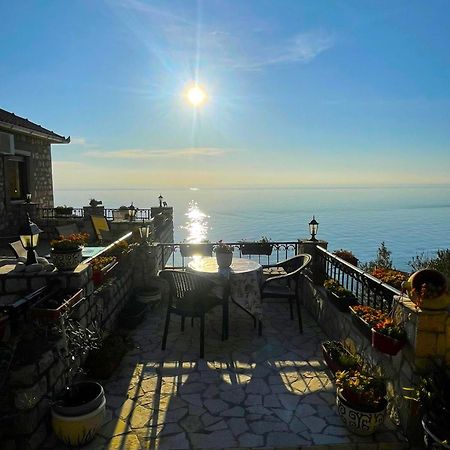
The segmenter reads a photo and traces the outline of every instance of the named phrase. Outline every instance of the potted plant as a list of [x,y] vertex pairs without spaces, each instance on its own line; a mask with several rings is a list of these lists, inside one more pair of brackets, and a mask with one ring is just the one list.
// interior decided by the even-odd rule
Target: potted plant
[[359,329],[364,336],[371,340],[372,338],[372,327],[379,322],[386,319],[388,317],[386,313],[369,306],[357,305],[351,306],[349,308],[352,315],[352,320],[357,328]]
[[450,449],[450,378],[448,368],[445,366],[434,365],[432,371],[426,375],[422,376],[417,386],[410,388],[402,388],[408,393],[405,398],[417,402],[422,418],[422,424],[424,432],[424,440],[427,448],[443,448]]
[[340,371],[358,368],[360,367],[360,356],[351,354],[344,346],[341,342],[337,341],[324,341],[322,344],[322,350],[325,362],[330,369],[333,373]]
[[358,260],[354,254],[350,251],[348,250],[340,249],[333,252],[334,255],[351,264],[355,266],[359,265],[358,264]]
[[33,318],[49,322],[53,322],[59,320],[62,315],[75,306],[84,299],[83,293],[84,293],[83,289],[80,289],[74,292],[70,292],[59,289],[55,289],[49,292],[44,291],[42,296],[30,309],[30,316]]
[[51,255],[53,263],[58,270],[73,270],[82,260],[82,247],[87,243],[89,236],[87,233],[75,233],[65,236],[60,236],[56,239],[51,241]]
[[97,286],[103,283],[107,277],[116,267],[118,263],[116,256],[99,256],[90,261],[93,270],[93,274],[92,278],[95,286]]
[[353,293],[342,286],[336,280],[332,279],[328,279],[324,281],[324,286],[327,290],[328,298],[340,311],[345,312],[349,312],[349,306],[356,305],[359,303]]
[[372,330],[372,347],[384,353],[391,355],[396,355],[405,344],[406,340],[406,332],[403,325],[395,323],[395,322],[392,318],[388,317],[373,325]]
[[245,242],[245,241],[240,244],[240,250],[242,255],[265,255],[270,256],[272,253],[273,245],[267,237],[263,236],[259,241],[251,242]]
[[58,206],[54,208],[55,213],[56,217],[71,217],[73,212],[73,207],[69,207],[65,205],[63,206]]
[[371,275],[389,285],[399,290],[401,290],[404,282],[408,279],[408,275],[404,272],[399,271],[394,269],[382,267],[375,267],[370,273]]
[[231,263],[232,263],[233,253],[234,248],[232,246],[228,245],[221,240],[220,240],[214,250],[216,254],[216,258],[218,266],[222,269],[230,267]]
[[349,370],[336,372],[336,378],[337,394],[336,401],[338,412],[347,428],[352,432],[359,435],[370,435],[374,433],[379,425],[384,422],[387,404],[385,397],[386,393],[386,388],[384,380],[380,377],[371,374],[362,370]]
[[433,269],[423,269],[416,272],[404,283],[403,287],[408,293],[410,298],[416,305],[422,309],[427,309],[434,310],[445,309],[449,303],[450,299],[448,292],[448,288],[447,279],[443,273]]
[[118,322],[120,327],[126,329],[132,329],[136,328],[139,323],[143,320],[145,313],[147,309],[147,304],[139,301],[134,300],[127,303],[123,309],[119,312]]

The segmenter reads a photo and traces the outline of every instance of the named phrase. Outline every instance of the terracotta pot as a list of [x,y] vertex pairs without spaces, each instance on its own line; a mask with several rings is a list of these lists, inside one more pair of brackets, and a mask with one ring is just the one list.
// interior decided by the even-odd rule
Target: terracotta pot
[[[448,293],[448,286],[446,277],[439,271],[432,269],[424,269],[418,271],[411,275],[409,279],[404,283],[403,287],[408,293],[409,298],[415,303],[419,305],[421,309],[436,310],[445,309],[450,303],[450,297]],[[419,295],[422,284],[426,284],[429,283],[437,287],[438,291],[435,296],[422,298]]]
[[384,421],[387,405],[387,401],[385,401],[377,408],[367,408],[366,411],[363,407],[352,404],[342,393],[341,389],[337,389],[336,402],[339,415],[346,426],[351,432],[363,436],[372,435]]
[[405,345],[405,341],[401,341],[393,338],[377,331],[373,328],[371,329],[372,335],[372,347],[386,354],[392,355],[396,355],[403,347]]

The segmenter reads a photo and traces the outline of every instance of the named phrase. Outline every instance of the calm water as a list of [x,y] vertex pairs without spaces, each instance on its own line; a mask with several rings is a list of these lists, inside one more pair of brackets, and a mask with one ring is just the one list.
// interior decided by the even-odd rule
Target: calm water
[[[313,213],[320,224],[318,238],[329,241],[329,249],[345,248],[353,251],[360,260],[365,261],[374,258],[380,242],[384,240],[391,251],[394,263],[399,269],[408,270],[408,262],[412,256],[422,252],[432,253],[441,248],[450,248],[450,185],[445,187],[377,188],[327,188],[251,189],[202,189],[168,190],[161,192],[168,204],[174,207],[175,240],[180,241],[187,240],[192,241],[200,237],[214,241],[221,239],[228,241],[259,239],[263,235],[275,240],[294,240],[308,237],[308,225]],[[91,197],[101,200],[105,206],[113,208],[132,203],[141,208],[157,205],[160,191],[153,190],[63,191],[55,191],[55,205],[82,206],[88,204]]]

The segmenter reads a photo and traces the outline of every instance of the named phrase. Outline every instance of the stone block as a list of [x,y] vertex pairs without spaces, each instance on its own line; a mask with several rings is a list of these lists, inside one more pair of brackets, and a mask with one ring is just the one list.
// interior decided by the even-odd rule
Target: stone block
[[38,404],[37,406],[30,410],[19,413],[15,418],[14,423],[14,430],[15,434],[20,435],[30,434],[35,431],[45,414],[49,413],[49,403],[48,399],[44,397]]
[[45,372],[53,363],[54,359],[54,355],[52,351],[50,350],[41,355],[39,359],[38,364],[38,368],[39,374],[41,374]]
[[31,277],[30,282],[30,286],[32,291],[34,291],[47,285],[47,280],[45,277],[39,276],[35,276],[37,277]]
[[444,333],[440,333],[437,335],[436,350],[437,356],[444,356],[446,353],[447,348],[446,341],[446,336]]
[[18,449],[23,450],[37,450],[42,448],[42,445],[47,435],[47,430],[46,425],[44,420],[30,436],[22,436],[17,439],[17,445]]
[[37,383],[30,387],[16,390],[14,394],[14,403],[17,409],[22,411],[29,410],[35,407],[47,392],[47,382],[46,377],[42,377]]
[[418,332],[416,340],[416,347],[415,352],[417,357],[435,356],[436,351],[437,337],[436,333],[430,332],[422,331]]
[[11,277],[13,278],[8,278],[6,279],[4,284],[5,288],[5,293],[8,294],[14,293],[23,292],[27,290],[27,279],[23,278],[19,278]]
[[35,384],[39,377],[38,374],[38,369],[35,363],[30,365],[20,366],[12,368],[10,372],[9,381],[11,386],[26,387]]
[[48,372],[47,376],[48,382],[49,387],[53,387],[57,381],[65,371],[66,369],[64,362],[62,359],[60,359],[56,361],[55,362]]
[[419,317],[418,324],[417,328],[419,333],[422,331],[427,331],[436,333],[445,332],[446,321],[448,313],[445,311],[422,311]]

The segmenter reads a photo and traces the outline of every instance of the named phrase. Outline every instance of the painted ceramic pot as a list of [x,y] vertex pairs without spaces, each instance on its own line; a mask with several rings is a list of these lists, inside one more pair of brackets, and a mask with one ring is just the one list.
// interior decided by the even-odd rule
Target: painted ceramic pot
[[367,410],[360,406],[356,406],[349,402],[342,394],[341,389],[337,389],[336,402],[339,415],[346,426],[351,432],[358,435],[365,436],[373,434],[384,421],[386,412],[387,402],[386,400],[377,408],[367,408]]
[[231,253],[216,253],[216,258],[219,268],[227,268],[231,266],[233,255],[233,253],[229,252]]
[[51,255],[52,261],[56,268],[61,271],[68,271],[73,270],[81,263],[82,259],[82,248],[79,248],[78,250],[66,252],[58,251],[51,249]]

